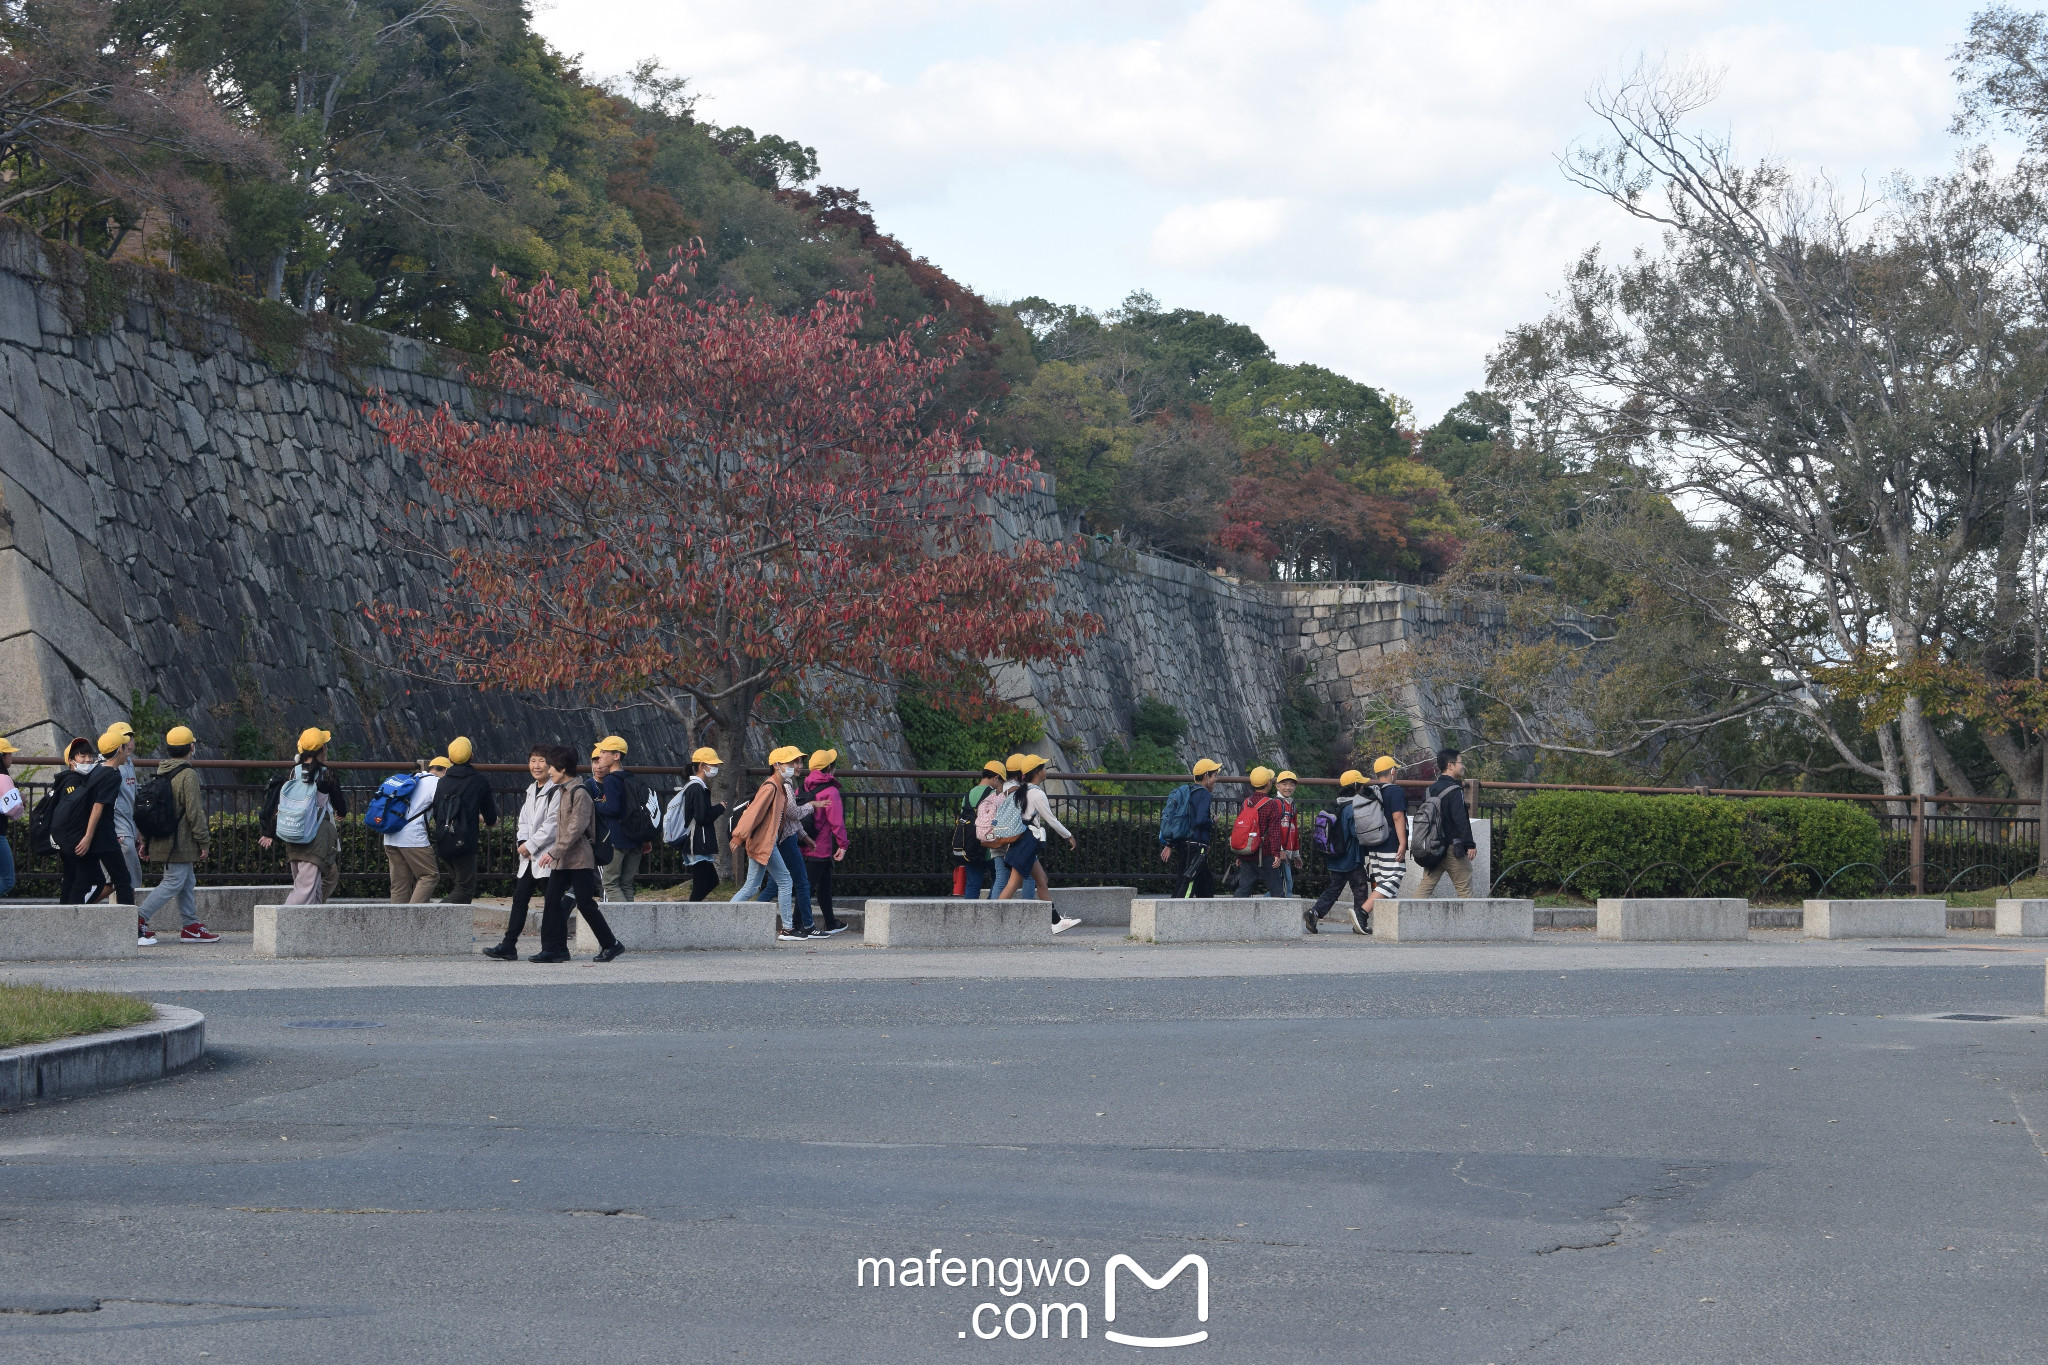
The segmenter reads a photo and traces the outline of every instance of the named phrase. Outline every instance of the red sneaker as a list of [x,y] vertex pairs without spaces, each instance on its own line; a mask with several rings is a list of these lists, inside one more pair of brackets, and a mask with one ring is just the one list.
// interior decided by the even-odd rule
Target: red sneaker
[[179,936],[181,942],[216,942],[220,940],[220,935],[210,930],[201,922],[183,926]]

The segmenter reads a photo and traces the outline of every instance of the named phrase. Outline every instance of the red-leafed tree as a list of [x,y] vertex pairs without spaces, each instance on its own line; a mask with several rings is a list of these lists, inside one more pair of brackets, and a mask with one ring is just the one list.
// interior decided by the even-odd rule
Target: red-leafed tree
[[764,694],[798,690],[828,713],[873,695],[875,685],[905,677],[970,693],[990,660],[1061,660],[1099,623],[1051,609],[1052,577],[1079,554],[1070,543],[997,542],[990,512],[994,500],[1028,488],[1034,463],[994,458],[966,434],[974,415],[934,412],[936,388],[959,345],[922,356],[909,333],[876,343],[857,339],[865,295],[835,294],[800,316],[775,316],[741,300],[689,298],[689,254],[635,296],[601,276],[583,293],[549,281],[508,291],[523,330],[476,378],[500,397],[485,421],[381,400],[371,416],[397,448],[417,458],[441,506],[411,511],[419,546],[439,562],[427,608],[369,610],[439,677],[481,686],[571,696],[602,704],[649,703],[736,756]]

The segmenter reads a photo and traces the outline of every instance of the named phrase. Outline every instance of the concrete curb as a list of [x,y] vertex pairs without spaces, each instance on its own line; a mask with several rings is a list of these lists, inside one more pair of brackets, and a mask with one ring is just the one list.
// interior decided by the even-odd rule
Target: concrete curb
[[199,1011],[155,1003],[156,1018],[143,1024],[79,1037],[0,1050],[0,1111],[30,1103],[161,1078],[195,1062],[205,1052],[205,1017]]

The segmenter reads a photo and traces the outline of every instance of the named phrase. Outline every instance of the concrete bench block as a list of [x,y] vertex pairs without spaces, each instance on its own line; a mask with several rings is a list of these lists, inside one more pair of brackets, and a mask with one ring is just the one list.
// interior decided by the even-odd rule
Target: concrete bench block
[[1998,899],[1994,906],[1994,933],[2003,936],[2048,937],[2048,899]]
[[[604,902],[600,910],[615,936],[630,951],[666,951],[775,948],[779,916],[774,902],[663,902],[638,900],[630,902]],[[597,952],[601,945],[578,914],[574,945],[576,952]]]
[[259,905],[253,910],[253,954],[268,957],[373,957],[467,955],[474,951],[473,910],[468,904],[394,904],[387,902],[330,903],[306,905]]
[[[1468,863],[1471,869],[1474,898],[1489,897],[1492,889],[1491,846],[1491,819],[1471,819],[1475,856]],[[1418,899],[1424,870],[1412,860],[1405,865],[1399,896],[1405,899]],[[1457,892],[1447,876],[1441,879],[1431,895],[1431,899],[1456,898]]]
[[[202,886],[195,889],[197,915],[202,922],[218,932],[239,932],[253,930],[255,906],[262,903],[277,903],[289,889],[276,885],[262,886]],[[158,910],[155,922],[160,929],[167,924],[174,935],[178,930],[175,903]]]
[[864,943],[873,947],[973,947],[1042,944],[1052,941],[1050,906],[1039,900],[894,899],[870,898],[865,905]]
[[132,957],[138,955],[136,907],[121,905],[27,905],[0,900],[0,960],[66,960]]
[[1055,887],[1052,892],[1052,902],[1062,916],[1081,920],[1084,924],[1126,926],[1131,923],[1131,908],[1137,888],[1101,886],[1097,887]]
[[1804,936],[1823,939],[1943,937],[1947,931],[1947,909],[1945,901],[1929,899],[1804,900]]
[[1596,937],[1605,940],[1630,941],[1714,941],[1743,940],[1748,937],[1750,912],[1746,898],[1603,898],[1597,901]]
[[1312,902],[1297,898],[1258,897],[1209,899],[1187,898],[1138,898],[1131,902],[1130,935],[1146,942],[1164,943],[1270,941],[1298,939],[1304,935],[1303,912]]
[[1410,899],[1377,902],[1373,911],[1373,937],[1395,942],[1452,941],[1531,941],[1534,936],[1535,910],[1531,899],[1475,898],[1463,899]]

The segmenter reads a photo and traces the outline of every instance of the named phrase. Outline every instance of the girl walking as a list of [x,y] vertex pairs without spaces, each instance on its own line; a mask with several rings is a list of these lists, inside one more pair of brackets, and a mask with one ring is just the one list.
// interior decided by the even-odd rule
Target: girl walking
[[[1053,814],[1043,788],[1046,760],[1039,755],[1023,755],[1018,766],[1019,786],[1007,797],[1018,804],[1025,826],[1025,833],[1009,849],[1003,860],[1010,870],[1008,881],[997,899],[1012,899],[1029,876],[1034,881],[1038,898],[1051,901],[1049,878],[1039,858],[1040,850],[1046,841],[1048,828],[1065,838],[1071,851],[1077,846],[1073,835]],[[1079,924],[1079,919],[1062,918],[1055,905],[1050,911],[1053,933],[1061,933]]]
[[815,832],[812,845],[804,854],[808,877],[822,915],[822,925],[817,931],[817,936],[830,936],[843,932],[846,927],[835,918],[833,903],[833,873],[835,864],[844,860],[850,848],[843,813],[843,803],[833,768],[839,754],[833,748],[813,752],[809,760],[810,771],[803,786],[812,806]]
[[600,910],[594,844],[597,809],[587,787],[577,777],[579,764],[575,751],[567,746],[553,746],[547,755],[549,781],[556,804],[556,826],[552,845],[535,859],[536,866],[547,879],[541,930],[541,951],[528,960],[537,963],[562,963],[570,960],[567,948],[568,897],[575,895],[575,908],[603,946],[593,960],[602,964],[618,958],[624,951]]

